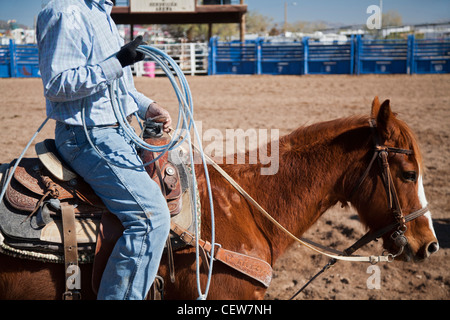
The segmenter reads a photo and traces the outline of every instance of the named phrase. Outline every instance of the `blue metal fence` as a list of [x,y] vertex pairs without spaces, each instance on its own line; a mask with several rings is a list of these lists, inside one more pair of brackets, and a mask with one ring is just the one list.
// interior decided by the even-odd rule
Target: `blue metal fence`
[[345,43],[339,43],[325,44],[314,41],[305,41],[305,43],[307,54],[307,68],[305,71],[306,74],[353,74],[354,66],[354,40],[352,36],[351,39]]
[[[373,73],[377,74],[414,73],[450,73],[450,39],[432,40],[421,40],[415,39],[414,35],[410,35],[406,40],[370,40],[364,39],[360,36],[352,37],[345,43],[331,43],[325,44],[305,38],[301,42],[279,43],[271,43],[262,38],[243,43],[235,42],[220,42],[217,38],[213,38],[210,43],[210,62],[209,74],[298,74],[366,74]],[[231,44],[243,52],[251,52],[252,58],[245,60],[239,61],[239,55],[223,54]],[[248,63],[248,67],[242,72],[242,63]]]
[[[403,40],[370,40],[364,39],[360,36],[352,37],[345,43],[331,43],[325,44],[305,38],[300,42],[292,42],[274,43],[262,38],[242,43],[234,41],[230,42],[220,42],[216,37],[211,39],[209,49],[208,74],[269,74],[276,75],[280,74],[289,75],[316,74],[367,74],[371,73],[384,74],[405,73],[409,74],[438,73],[450,73],[450,39],[432,40],[415,39],[414,34]],[[0,46],[0,77],[39,77],[38,60],[38,50],[36,45],[16,45],[12,39],[8,45]]]
[[409,41],[405,40],[362,40],[359,35],[356,42],[358,55],[356,57],[357,68],[356,66],[356,74],[362,74],[371,73],[384,74],[407,73],[410,64],[408,59]]
[[411,73],[417,73],[421,74],[426,73],[450,73],[450,41],[422,40],[415,40],[414,38],[410,38],[411,52]]
[[302,42],[282,43],[275,43],[265,42],[263,38],[257,42],[258,48],[257,74],[285,74],[289,75],[300,74],[304,72],[304,46]]
[[[257,53],[256,51],[257,47],[255,42],[248,43],[234,42],[218,43],[218,38],[212,38],[211,42],[209,58],[209,74],[253,74],[257,73],[256,67]],[[220,61],[220,64],[215,62]]]
[[14,41],[11,39],[9,45],[0,46],[0,77],[40,77],[38,62],[38,50],[36,45],[24,44],[26,45],[16,45]]
[[10,47],[6,45],[1,45],[0,48],[0,78],[3,77],[11,77],[10,66]]

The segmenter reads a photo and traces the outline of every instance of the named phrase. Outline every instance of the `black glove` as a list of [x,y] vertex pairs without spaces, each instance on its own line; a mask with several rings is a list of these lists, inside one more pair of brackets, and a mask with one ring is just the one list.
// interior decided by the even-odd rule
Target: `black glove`
[[131,42],[130,42],[123,46],[120,50],[116,55],[117,58],[123,67],[131,65],[144,59],[145,58],[145,54],[141,52],[136,51],[136,49],[142,42],[143,38],[142,36],[138,36],[138,37]]

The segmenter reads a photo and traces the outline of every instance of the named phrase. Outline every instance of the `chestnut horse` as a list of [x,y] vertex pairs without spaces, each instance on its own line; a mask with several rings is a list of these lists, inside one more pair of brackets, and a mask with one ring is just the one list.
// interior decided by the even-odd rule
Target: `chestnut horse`
[[[418,145],[410,129],[392,113],[388,100],[382,104],[375,98],[370,116],[345,118],[316,124],[295,130],[279,140],[279,171],[273,175],[260,175],[261,164],[221,165],[223,169],[231,176],[264,208],[282,225],[299,238],[328,209],[339,202],[344,205],[351,204],[357,211],[361,221],[369,231],[374,231],[393,223],[394,219],[388,205],[388,201],[379,167],[372,166],[364,180],[360,181],[372,158],[374,151],[373,138],[375,134],[381,139],[380,143],[385,146],[412,150],[409,154],[389,152],[389,166],[398,195],[398,201],[405,216],[427,206],[422,183],[423,166]],[[273,266],[275,262],[294,241],[265,217],[252,205],[215,170],[211,166],[209,170],[215,209],[216,241],[224,248],[259,258]],[[0,299],[60,299],[64,290],[64,269],[61,265],[14,258],[0,254]],[[263,299],[266,289],[262,284],[217,261],[215,261],[208,299]],[[160,274],[165,280],[165,299],[194,299],[198,298],[195,270],[195,252],[193,246],[174,252],[176,281],[171,283],[165,256],[162,260]],[[438,250],[438,243],[433,229],[430,212],[406,223],[407,249],[395,259],[421,260]],[[209,239],[211,232],[208,200],[204,175],[199,167],[197,171],[203,213],[201,218],[202,238]],[[95,298],[90,285],[92,264],[81,264],[82,296],[85,300]],[[383,237],[383,247],[394,254],[398,251],[389,231]],[[207,274],[204,269],[201,274],[201,282],[204,288]],[[369,118],[376,121],[376,133],[369,125]]]

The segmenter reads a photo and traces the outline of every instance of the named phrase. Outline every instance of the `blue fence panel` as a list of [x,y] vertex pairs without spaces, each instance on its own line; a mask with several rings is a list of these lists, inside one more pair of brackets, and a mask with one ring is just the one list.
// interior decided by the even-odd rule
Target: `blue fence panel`
[[384,74],[407,73],[409,63],[408,62],[408,40],[362,40],[360,36],[358,36],[357,41],[358,50],[357,65],[357,73],[360,74],[373,73],[380,74]]
[[16,45],[14,41],[11,39],[9,45],[5,46],[0,46],[0,77],[40,77],[38,62],[38,50],[36,45]]
[[341,44],[336,43],[330,44],[325,44],[318,42],[308,41],[307,45],[308,55],[308,59],[307,74],[353,74],[354,62],[354,42],[352,37],[347,43]]
[[412,73],[417,73],[421,74],[430,73],[450,73],[450,39],[440,40],[416,40],[412,39],[412,61],[411,63]]
[[1,45],[0,48],[0,78],[11,77],[10,64],[10,53],[9,46],[7,45]]
[[212,38],[210,43],[211,43],[210,61],[213,65],[209,69],[209,74],[253,74],[257,73],[257,66],[256,62],[257,52],[257,46],[255,42],[221,42],[217,41],[217,38]]
[[261,41],[260,46],[261,54],[259,74],[299,75],[304,73],[304,49],[303,44],[299,42],[281,43],[273,43]]
[[15,55],[16,77],[40,77],[38,62],[38,50],[36,45],[31,45],[16,45]]

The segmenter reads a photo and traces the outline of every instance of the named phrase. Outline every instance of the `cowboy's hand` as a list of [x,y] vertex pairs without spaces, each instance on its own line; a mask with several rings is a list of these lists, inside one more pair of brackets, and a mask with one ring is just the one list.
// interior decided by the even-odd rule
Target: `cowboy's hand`
[[170,132],[171,128],[170,127],[172,120],[171,122],[171,117],[168,111],[162,107],[160,106],[155,102],[154,102],[149,105],[149,106],[146,113],[146,118],[159,118],[158,119],[154,119],[158,122],[163,122],[163,130],[166,132]]
[[137,37],[131,42],[130,42],[123,46],[120,50],[116,55],[116,56],[120,63],[122,67],[125,67],[131,65],[144,59],[145,58],[145,54],[141,52],[136,51],[137,47],[141,44],[143,40],[143,39],[142,35]]

